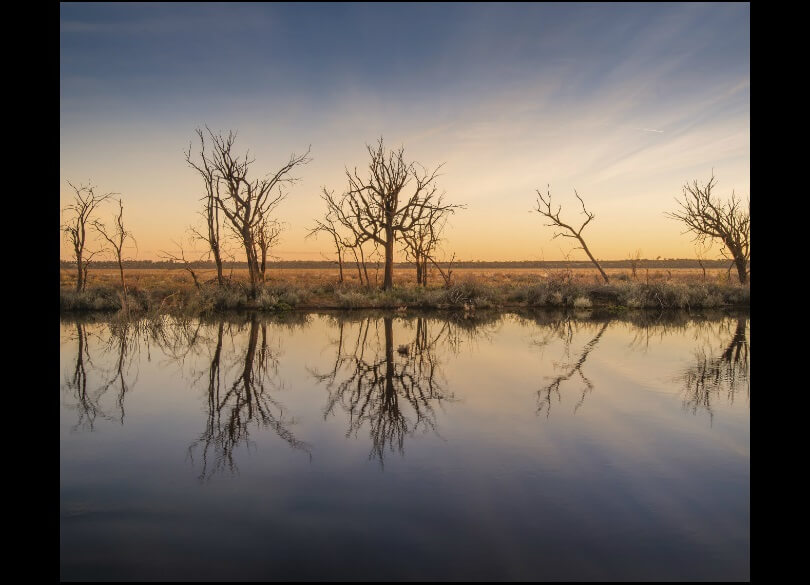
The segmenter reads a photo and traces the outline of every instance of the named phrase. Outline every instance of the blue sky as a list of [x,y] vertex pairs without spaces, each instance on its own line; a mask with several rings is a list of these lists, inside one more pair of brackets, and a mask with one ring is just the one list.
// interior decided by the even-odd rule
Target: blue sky
[[239,130],[238,146],[256,154],[256,168],[266,173],[311,144],[313,162],[301,171],[302,180],[277,212],[290,225],[277,254],[286,259],[320,259],[329,243],[303,239],[319,208],[319,188],[343,189],[343,165],[363,167],[367,161],[364,146],[382,135],[390,146],[404,145],[408,156],[430,167],[445,162],[441,183],[449,199],[469,206],[453,220],[448,243],[464,259],[556,259],[568,252],[532,209],[536,188],[550,184],[552,195],[576,222],[575,187],[598,217],[588,229],[590,247],[599,258],[621,258],[640,247],[645,256],[693,256],[691,241],[674,222],[663,217],[687,180],[707,180],[714,168],[719,192],[748,195],[750,164],[750,6],[746,4],[60,4],[60,111],[62,203],[70,193],[65,181],[96,183],[102,190],[121,192],[139,245],[137,257],[154,258],[194,222],[199,183],[181,155],[199,125]]

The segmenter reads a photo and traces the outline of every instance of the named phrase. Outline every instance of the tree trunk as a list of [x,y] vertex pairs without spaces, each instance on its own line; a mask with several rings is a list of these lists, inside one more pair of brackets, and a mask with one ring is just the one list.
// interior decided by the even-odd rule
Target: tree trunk
[[601,267],[597,261],[592,255],[586,245],[584,241],[581,237],[577,236],[581,244],[583,249],[599,271],[606,284],[609,283],[608,277]]
[[249,235],[243,234],[243,241],[245,249],[249,273],[250,285],[250,297],[256,299],[258,288],[257,284],[258,276],[258,264],[252,240]]
[[383,290],[391,290],[393,287],[393,263],[394,241],[394,232],[392,228],[386,227],[385,259]]
[[367,266],[365,259],[363,249],[361,244],[359,248],[361,256],[361,260],[363,271],[365,275],[366,286],[367,285],[371,286],[370,285],[370,279],[368,275]]
[[352,252],[354,256],[355,260],[356,267],[358,272],[358,276],[360,283],[361,287],[363,284],[363,276],[358,256],[357,257],[357,252],[355,247],[351,247]]
[[78,251],[76,255],[77,257],[77,271],[78,269],[77,279],[76,292],[81,292],[84,288],[83,284],[82,261],[82,254]]
[[212,247],[212,249],[217,270],[217,280],[220,287],[223,285],[223,269],[222,262],[218,246]]
[[735,255],[735,262],[738,272],[739,280],[741,284],[746,284],[747,280],[746,259],[740,255]]
[[421,257],[417,255],[415,260],[416,268],[416,278],[417,286],[422,284],[423,280],[423,264],[421,260]]
[[129,313],[127,292],[124,277],[122,262],[120,254],[118,256],[118,264],[123,293],[124,309]]
[[340,249],[338,249],[337,254],[338,258],[339,272],[339,283],[343,283],[344,281],[343,268],[343,264],[342,257]]

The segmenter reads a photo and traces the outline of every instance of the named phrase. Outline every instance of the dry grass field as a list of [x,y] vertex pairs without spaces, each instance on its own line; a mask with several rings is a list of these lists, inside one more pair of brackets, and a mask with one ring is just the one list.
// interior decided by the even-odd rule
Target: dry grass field
[[[571,281],[582,284],[597,284],[602,282],[596,269],[575,268],[570,270],[558,269],[549,270],[532,268],[482,269],[459,268],[453,270],[452,277],[453,283],[473,283],[488,286],[519,286],[535,284],[551,279],[560,279],[570,275]],[[125,280],[128,286],[147,290],[155,288],[168,288],[185,289],[193,287],[193,280],[187,271],[182,269],[125,269]],[[639,269],[634,280],[629,269],[607,269],[606,273],[613,280],[647,283],[666,282],[687,284],[704,282],[703,272],[699,269]],[[337,282],[338,274],[336,269],[285,269],[268,269],[268,284],[283,284],[310,289]],[[91,269],[88,272],[88,286],[117,286],[120,278],[117,269]],[[737,272],[732,271],[730,278],[727,269],[706,269],[705,283],[734,284]],[[395,286],[416,286],[415,269],[395,269],[394,278]],[[75,288],[76,276],[75,271],[60,269],[60,287],[64,289]],[[344,270],[344,278],[347,285],[359,285],[357,270],[353,266],[351,270]],[[243,282],[247,282],[247,269],[225,270],[226,275]],[[216,270],[195,270],[200,281],[216,279]],[[429,287],[439,287],[444,284],[435,270],[430,276]],[[377,273],[378,283],[382,281],[382,268]],[[375,270],[369,269],[369,274],[373,282]]]

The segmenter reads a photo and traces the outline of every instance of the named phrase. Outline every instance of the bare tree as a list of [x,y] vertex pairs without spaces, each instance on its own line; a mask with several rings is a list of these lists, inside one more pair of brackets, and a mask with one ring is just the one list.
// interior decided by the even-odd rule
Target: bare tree
[[[236,155],[233,151],[237,133],[229,131],[227,135],[215,134],[207,128],[212,144],[212,152],[208,153],[202,148],[201,156],[210,170],[213,178],[213,197],[217,209],[221,210],[234,234],[240,239],[245,251],[250,279],[251,295],[255,297],[262,277],[256,240],[258,227],[287,195],[287,189],[299,179],[291,174],[297,166],[310,163],[309,148],[302,156],[292,154],[287,162],[275,172],[258,179],[249,179],[248,175],[254,160],[247,151],[244,155]],[[198,133],[203,141],[202,132]]]
[[336,198],[333,191],[323,188],[321,197],[327,204],[327,211],[325,217],[329,217],[338,235],[344,250],[349,250],[354,258],[360,283],[370,287],[371,283],[368,271],[365,246],[370,242],[375,248],[369,256],[376,254],[378,250],[378,243],[370,238],[359,226],[360,222],[349,203],[351,199],[344,194],[340,199]]
[[265,283],[267,257],[270,251],[278,242],[284,227],[281,223],[264,215],[255,227],[254,241],[257,248],[257,258],[259,261],[259,273],[261,282]]
[[719,240],[726,246],[721,251],[725,257],[730,258],[736,266],[740,283],[745,284],[748,280],[750,272],[749,266],[750,258],[750,204],[737,197],[733,190],[729,201],[722,201],[712,194],[712,190],[717,182],[713,174],[709,181],[702,187],[696,180],[683,186],[683,201],[675,200],[681,206],[678,211],[665,213],[666,216],[683,222],[687,228],[685,233],[692,232],[699,243],[715,239]]
[[95,187],[90,184],[77,187],[68,182],[74,193],[73,200],[63,211],[68,213],[71,217],[60,227],[73,247],[77,265],[77,276],[76,291],[80,292],[86,290],[87,270],[92,257],[99,251],[90,252],[86,251],[87,237],[87,229],[88,223],[92,223],[91,217],[97,206],[115,194],[109,193],[99,195],[94,192]]
[[[362,178],[356,168],[352,171],[346,170],[348,189],[332,206],[341,224],[350,226],[356,237],[356,245],[360,246],[368,240],[384,248],[385,258],[383,289],[390,290],[393,286],[393,261],[396,238],[421,223],[432,209],[444,207],[450,210],[458,206],[442,204],[436,181],[441,164],[431,172],[415,162],[405,162],[404,147],[391,151],[386,151],[381,137],[375,146],[366,145],[370,159],[368,177]],[[410,185],[410,195],[405,192]]]
[[[441,236],[449,218],[450,214],[454,213],[456,209],[464,209],[465,205],[443,205],[443,197],[439,196],[435,206],[429,207],[422,220],[416,223],[411,230],[401,233],[406,257],[416,265],[417,285],[427,286],[427,275],[428,261],[438,267],[444,278],[445,274],[441,269],[436,261],[436,255],[442,240]],[[449,275],[445,279],[446,283],[449,279]]]
[[550,192],[547,190],[545,197],[538,188],[537,190],[538,200],[535,210],[550,221],[547,226],[558,228],[555,232],[553,238],[562,237],[566,237],[576,239],[580,245],[578,248],[584,250],[599,271],[605,283],[609,282],[608,277],[588,248],[581,234],[584,229],[596,216],[586,210],[584,202],[575,190],[575,194],[582,206],[582,213],[587,217],[578,229],[576,229],[560,219],[561,206],[558,205],[556,212],[552,211]]
[[134,244],[138,246],[132,233],[126,230],[123,223],[123,207],[122,200],[118,199],[119,210],[115,220],[114,228],[108,229],[100,220],[96,220],[92,223],[98,232],[112,247],[115,254],[119,270],[123,294],[123,306],[126,312],[129,312],[128,298],[126,286],[124,278],[122,253],[124,245],[127,239],[131,239]]
[[329,235],[334,243],[339,271],[339,283],[344,283],[343,264],[343,256],[345,250],[351,246],[346,240],[345,230],[341,230],[341,224],[333,207],[334,198],[325,188],[320,196],[327,204],[327,209],[322,219],[316,219],[314,227],[310,229],[306,237],[316,237],[320,233],[325,233]]
[[217,281],[219,286],[223,286],[223,276],[220,229],[221,223],[219,214],[220,210],[217,200],[218,183],[220,179],[206,154],[204,134],[199,127],[196,131],[200,141],[199,161],[192,160],[191,149],[191,144],[185,153],[185,159],[188,165],[198,171],[203,181],[206,193],[202,198],[204,205],[201,214],[205,220],[207,229],[204,233],[192,228],[193,233],[201,240],[206,242],[213,256],[217,270]]

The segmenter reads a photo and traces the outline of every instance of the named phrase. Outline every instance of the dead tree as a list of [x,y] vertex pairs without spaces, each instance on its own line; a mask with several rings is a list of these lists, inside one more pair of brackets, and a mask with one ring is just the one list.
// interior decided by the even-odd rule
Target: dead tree
[[[350,200],[345,194],[340,198],[336,198],[333,191],[323,188],[321,197],[327,204],[327,211],[325,217],[332,222],[332,227],[326,230],[333,229],[338,236],[340,244],[344,251],[349,250],[354,258],[360,284],[371,285],[366,259],[365,245],[371,241],[376,250],[377,242],[373,240],[360,227],[360,223],[354,211],[349,204]],[[316,224],[316,230],[320,228]]]
[[87,270],[92,257],[99,251],[87,252],[86,248],[88,223],[92,224],[91,215],[100,204],[115,194],[110,192],[102,195],[95,194],[94,187],[90,184],[77,187],[68,182],[74,193],[73,201],[63,211],[69,213],[71,217],[60,227],[73,247],[77,265],[77,276],[76,291],[81,292],[86,289]]
[[129,310],[128,299],[123,269],[123,248],[127,239],[131,239],[133,243],[138,246],[132,233],[126,230],[123,223],[123,207],[122,200],[118,199],[119,210],[115,220],[115,226],[111,229],[106,228],[102,222],[96,220],[92,223],[99,233],[112,247],[115,254],[119,270],[123,294],[123,307],[128,314]]
[[266,275],[266,265],[269,252],[278,242],[284,227],[281,223],[264,215],[255,227],[254,241],[257,248],[256,254],[259,261],[259,273],[261,282],[264,283]]
[[709,181],[702,187],[696,180],[683,186],[683,201],[675,200],[681,206],[678,211],[664,213],[668,217],[681,221],[687,228],[684,233],[693,232],[695,241],[702,244],[708,240],[720,240],[726,248],[720,250],[726,258],[730,258],[736,266],[740,283],[745,284],[748,280],[750,272],[749,266],[750,258],[750,205],[737,197],[733,191],[728,201],[722,201],[712,194],[712,188],[717,184],[713,174]]
[[191,149],[191,143],[185,154],[186,163],[198,172],[203,180],[206,194],[202,198],[204,205],[201,214],[205,220],[207,229],[204,233],[192,228],[193,233],[201,240],[206,242],[213,256],[217,270],[217,281],[219,286],[223,286],[223,275],[220,228],[221,224],[219,213],[220,209],[216,198],[220,178],[206,155],[204,135],[199,127],[196,131],[200,141],[199,161],[192,160]]
[[[429,208],[422,220],[414,225],[413,229],[402,233],[402,238],[407,259],[413,262],[416,267],[417,285],[427,286],[427,275],[428,261],[439,267],[435,259],[442,240],[441,236],[450,216],[457,209],[466,207],[462,205],[443,205],[442,196],[439,196],[436,205]],[[445,277],[445,273],[439,268],[447,284],[449,280],[449,275]]]
[[227,135],[215,134],[208,128],[208,134],[213,143],[212,152],[208,154],[201,154],[212,171],[214,178],[214,197],[217,208],[225,215],[229,226],[242,243],[245,251],[249,272],[251,295],[255,298],[262,275],[260,267],[256,242],[257,228],[273,211],[286,196],[288,188],[299,180],[291,174],[299,165],[310,163],[309,148],[302,156],[292,154],[287,162],[275,172],[258,179],[249,179],[248,175],[254,160],[248,152],[241,156],[234,153],[235,132],[229,131]]
[[535,210],[550,221],[547,226],[557,228],[552,239],[559,237],[564,237],[576,239],[580,245],[578,248],[584,250],[590,259],[599,271],[605,283],[609,282],[608,277],[588,248],[581,234],[584,229],[596,216],[586,210],[584,202],[575,190],[575,194],[582,206],[582,211],[587,218],[577,230],[570,225],[563,222],[560,218],[561,206],[558,205],[556,212],[552,212],[550,192],[547,190],[545,197],[538,188],[537,190],[538,200]]
[[[442,206],[436,182],[440,165],[431,172],[417,163],[405,161],[403,146],[394,151],[386,151],[381,137],[375,146],[366,145],[371,159],[367,177],[361,177],[356,168],[352,171],[346,170],[349,187],[335,207],[342,224],[352,226],[354,233],[359,234],[358,243],[369,241],[383,247],[385,255],[383,290],[390,290],[393,286],[394,247],[398,236],[411,230],[422,221],[432,209]],[[459,206],[446,205],[448,210]],[[405,192],[410,186],[410,193]]]
[[[322,219],[316,219],[314,227],[310,229],[306,237],[316,237],[320,233],[324,233],[329,235],[334,243],[339,271],[338,283],[344,283],[343,264],[343,255],[346,249],[350,247],[346,240],[345,230],[341,230],[341,224],[333,207],[333,203],[334,199],[329,192],[325,190],[320,196],[327,204],[327,209]],[[361,276],[361,285],[362,283],[362,274]]]

